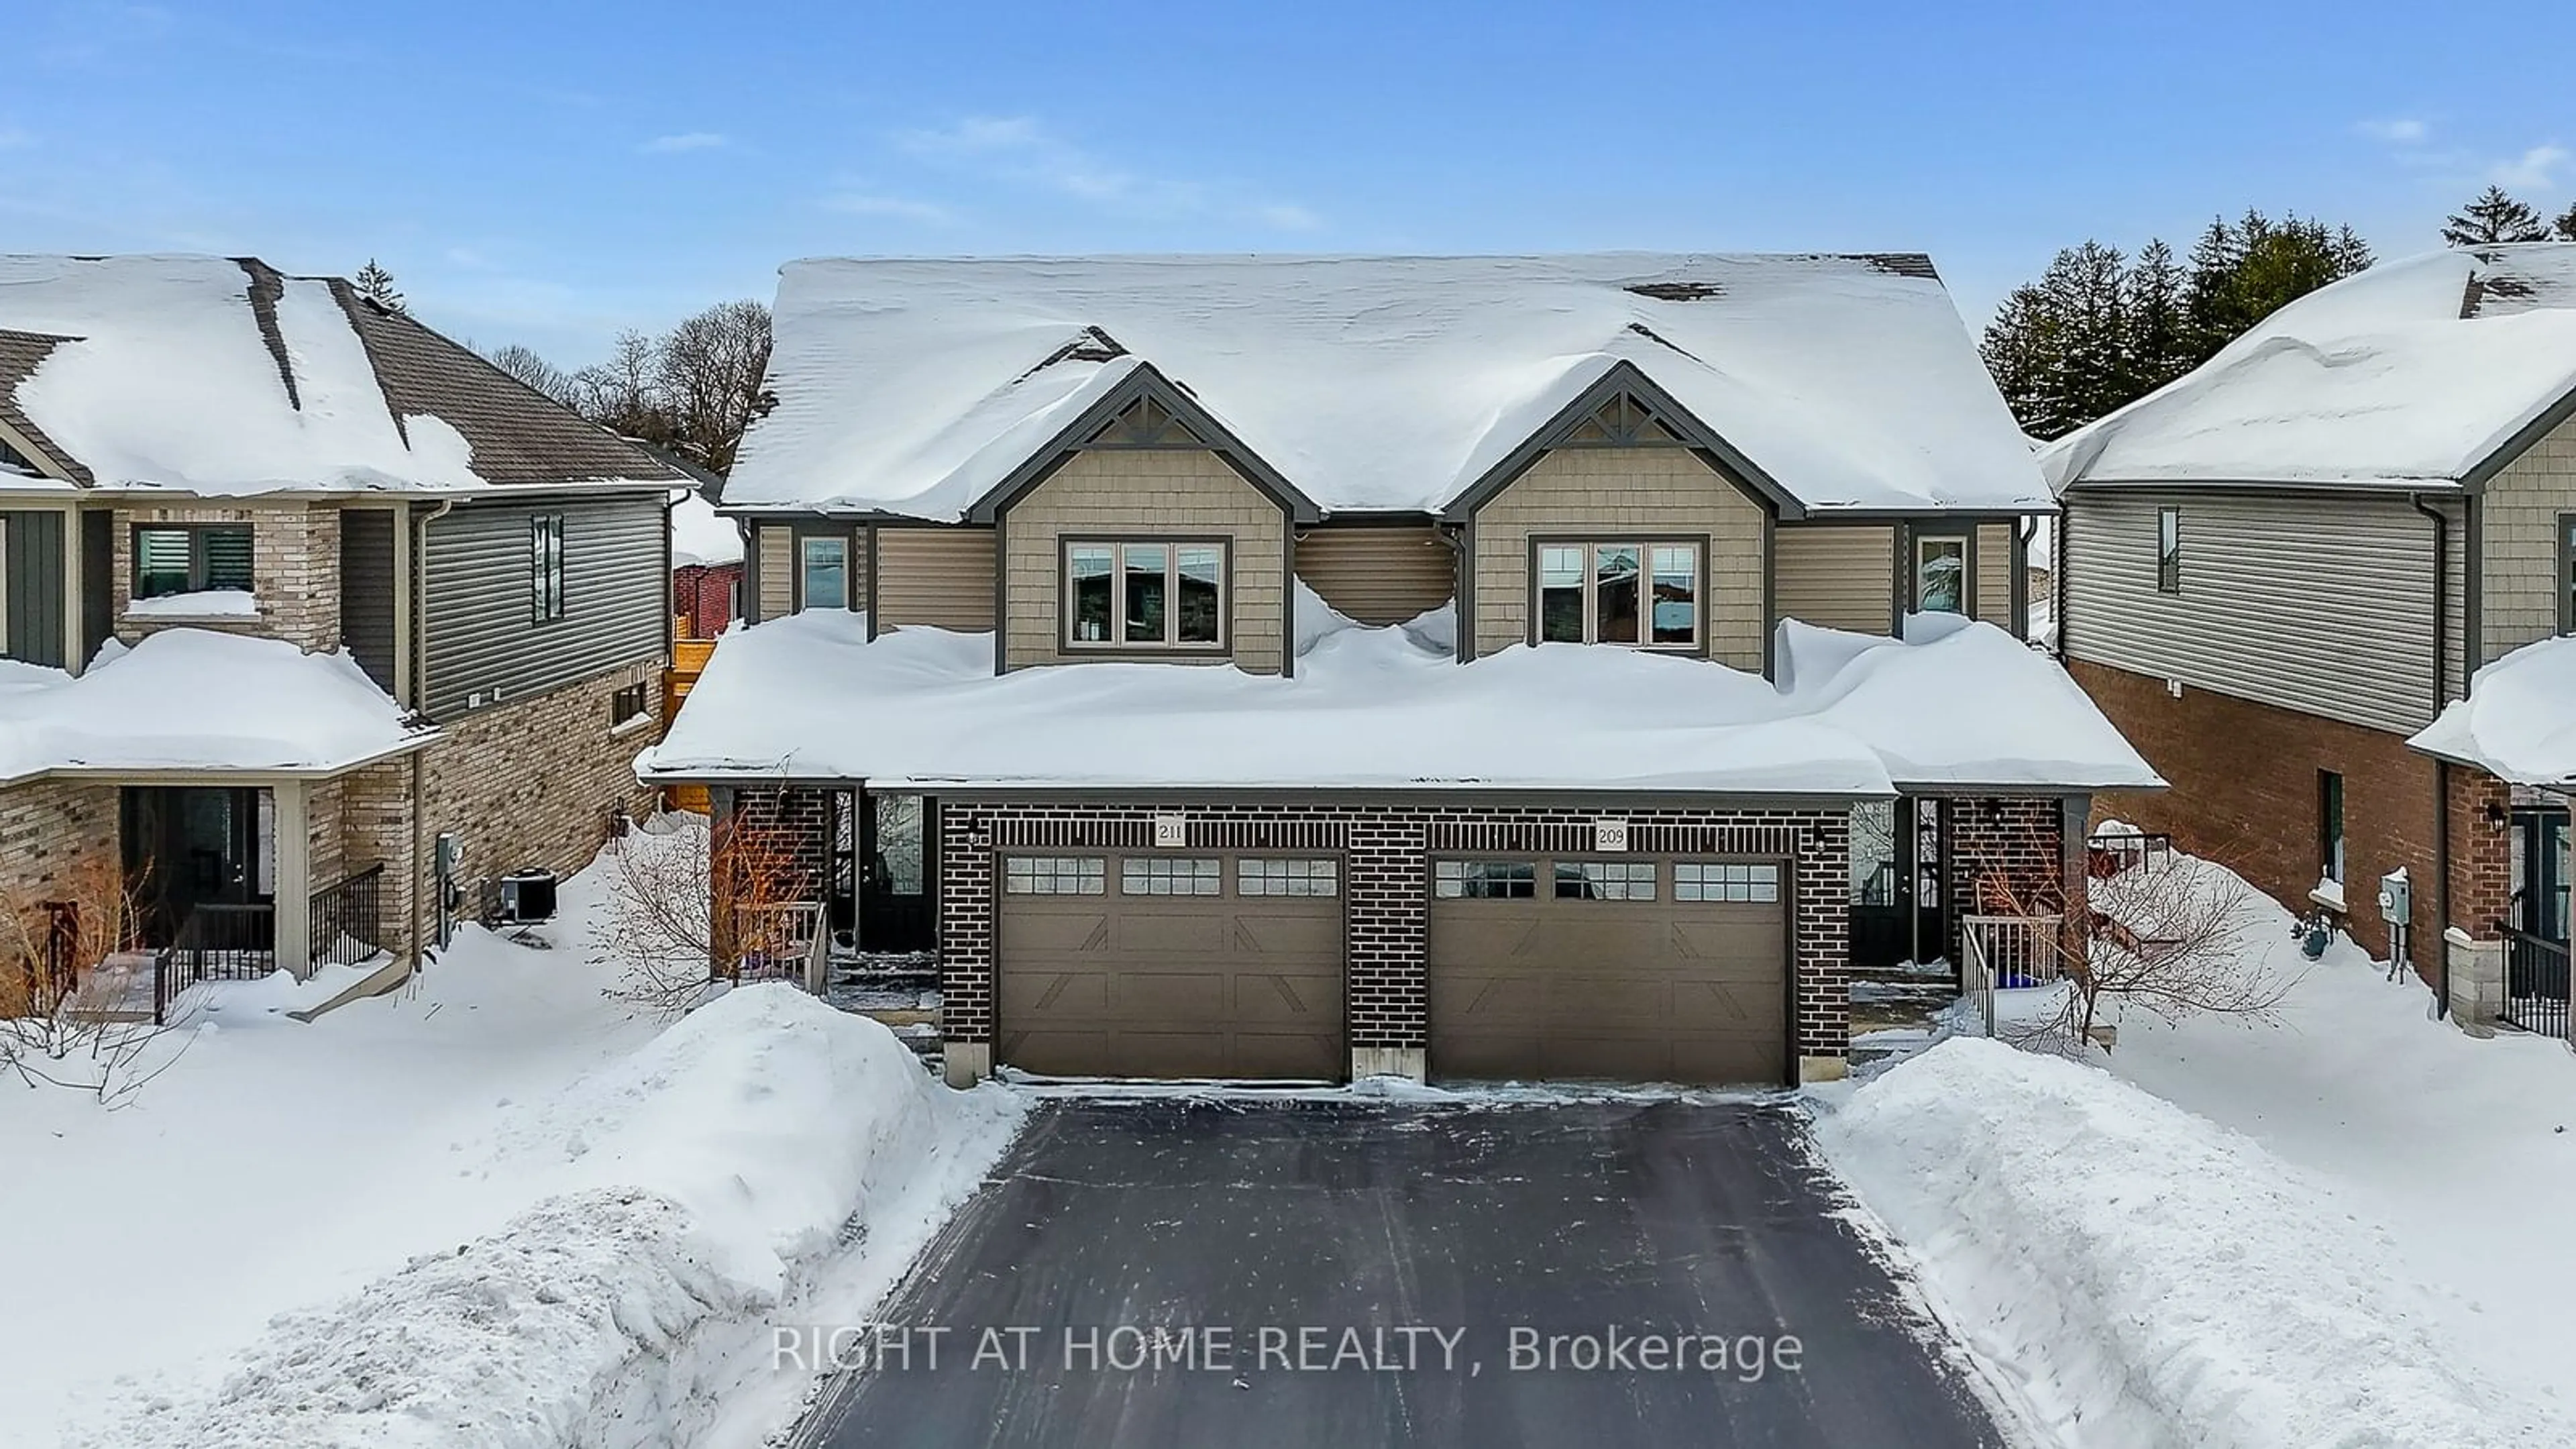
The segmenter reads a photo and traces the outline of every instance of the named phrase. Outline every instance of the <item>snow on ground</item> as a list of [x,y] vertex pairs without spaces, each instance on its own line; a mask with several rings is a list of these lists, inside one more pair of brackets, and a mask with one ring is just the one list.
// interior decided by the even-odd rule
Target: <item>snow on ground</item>
[[566,882],[565,917],[526,946],[472,929],[408,991],[295,1024],[280,1014],[301,995],[272,982],[205,992],[186,1052],[122,1111],[62,1089],[0,1088],[0,1221],[42,1225],[42,1251],[13,1255],[10,1312],[0,1315],[0,1417],[10,1442],[200,1445],[756,1443],[791,1418],[810,1384],[770,1374],[766,1317],[856,1322],[1009,1140],[1023,1103],[1001,1087],[960,1094],[935,1085],[892,1034],[779,986],[736,991],[666,1030],[606,997],[585,949],[604,886],[592,871]]
[[[2429,993],[2341,940],[2313,967],[2298,959],[2287,912],[2256,896],[2248,966],[2303,974],[2271,1026],[2203,1016],[2174,1025],[2130,1013],[2113,1054],[2081,1063],[1954,1039],[1857,1087],[1822,1094],[1821,1146],[1916,1260],[1934,1302],[2041,1422],[2079,1449],[2160,1445],[2555,1446],[2576,1442],[2576,1402],[2555,1387],[2576,1344],[2576,1245],[2563,1230],[2576,1208],[2576,1059],[2560,1044],[2529,1038],[2478,1041],[2429,1016]],[[2248,890],[2232,874],[2183,859],[2223,889]]]

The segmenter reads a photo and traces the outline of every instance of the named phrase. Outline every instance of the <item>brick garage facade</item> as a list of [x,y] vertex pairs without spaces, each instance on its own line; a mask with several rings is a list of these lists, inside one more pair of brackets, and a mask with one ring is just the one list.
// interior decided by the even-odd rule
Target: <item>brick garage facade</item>
[[[2305,912],[2320,872],[2320,771],[2343,776],[2348,923],[2357,942],[2384,957],[2389,936],[2374,905],[2378,878],[2403,866],[2416,884],[2411,922],[2416,970],[2430,982],[2439,978],[2440,894],[2437,842],[2441,767],[2393,734],[2193,688],[2174,699],[2161,680],[2079,660],[2067,661],[2069,672],[2172,788],[2166,792],[2113,792],[2097,798],[2095,814],[2171,834],[2178,848],[2224,863],[2291,910]],[[2454,923],[2489,938],[2494,912],[2479,904],[2478,885],[2506,874],[2507,833],[2482,822],[2483,801],[2504,787],[2475,771],[2454,766],[2452,776],[2451,880]]]
[[997,852],[1020,848],[1151,850],[1155,814],[1188,816],[1192,850],[1307,850],[1336,853],[1345,860],[1347,1022],[1350,1047],[1421,1051],[1428,1046],[1426,955],[1430,857],[1447,852],[1591,852],[1595,816],[1607,814],[1628,820],[1632,851],[1649,853],[1774,856],[1788,860],[1793,924],[1793,1031],[1799,1056],[1841,1057],[1848,1046],[1848,816],[1838,810],[1567,810],[1318,803],[1298,806],[1184,803],[1117,805],[944,801],[940,808],[940,939],[943,1033],[951,1042],[988,1043],[993,1039]]

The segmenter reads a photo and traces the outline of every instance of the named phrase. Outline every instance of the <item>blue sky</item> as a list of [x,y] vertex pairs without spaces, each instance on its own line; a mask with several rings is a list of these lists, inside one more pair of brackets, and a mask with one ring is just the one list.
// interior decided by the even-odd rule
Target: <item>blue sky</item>
[[2159,232],[2182,246],[2213,211],[2296,209],[2355,224],[2385,257],[2433,246],[2442,213],[2491,178],[2558,212],[2576,192],[2576,94],[2567,87],[2561,6],[2500,0],[2473,15],[2386,0],[2136,6],[1623,4],[1594,19],[1563,3],[974,4],[332,3],[113,5],[16,0],[10,75],[0,86],[0,249],[46,251],[195,250],[257,254],[293,271],[348,271],[381,257],[431,322],[481,344],[526,341],[566,366],[590,361],[621,326],[659,327],[711,300],[768,293],[777,262],[801,254],[1131,250],[1922,249],[1934,254],[1973,320],[2060,246],[2092,235],[2127,246]]

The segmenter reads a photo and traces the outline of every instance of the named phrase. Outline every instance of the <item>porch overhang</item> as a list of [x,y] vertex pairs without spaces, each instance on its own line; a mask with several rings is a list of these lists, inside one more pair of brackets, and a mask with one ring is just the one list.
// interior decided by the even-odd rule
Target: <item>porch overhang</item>
[[123,763],[108,761],[55,766],[0,779],[0,789],[49,781],[71,781],[140,785],[177,785],[214,784],[248,786],[328,780],[393,759],[404,758],[445,740],[444,731],[430,729],[387,748],[319,763],[241,768],[219,764]]

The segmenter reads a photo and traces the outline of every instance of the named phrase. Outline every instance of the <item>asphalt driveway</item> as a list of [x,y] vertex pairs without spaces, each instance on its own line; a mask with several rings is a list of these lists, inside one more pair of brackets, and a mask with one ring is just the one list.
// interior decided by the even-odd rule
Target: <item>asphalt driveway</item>
[[963,1209],[885,1308],[884,1324],[829,1342],[833,1362],[847,1365],[797,1442],[840,1449],[864,1446],[1897,1445],[1934,1449],[2002,1443],[1952,1358],[1933,1345],[1886,1269],[1837,1216],[1833,1192],[1802,1151],[1796,1112],[1767,1102],[1562,1104],[1480,1107],[1217,1100],[1125,1102],[1073,1099],[1044,1104],[992,1183]]

